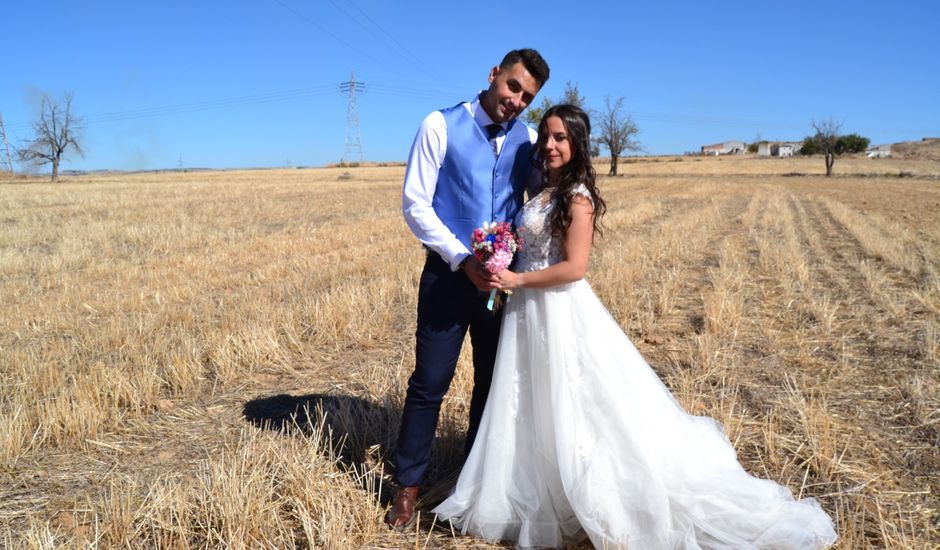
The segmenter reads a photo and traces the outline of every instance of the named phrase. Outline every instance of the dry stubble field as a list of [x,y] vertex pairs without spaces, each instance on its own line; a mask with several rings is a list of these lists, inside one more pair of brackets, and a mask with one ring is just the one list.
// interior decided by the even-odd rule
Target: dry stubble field
[[[104,547],[185,548],[496,548],[438,526],[426,512],[413,532],[393,534],[381,522],[388,490],[384,474],[411,365],[415,294],[423,254],[398,213],[402,167],[350,169],[351,179],[340,179],[341,169],[102,175],[69,178],[63,183],[0,184],[0,546],[15,548]],[[842,548],[938,548],[940,537],[940,185],[940,162],[848,159],[836,163],[837,178],[820,178],[822,160],[662,158],[625,163],[622,177],[600,179],[610,210],[588,274],[592,287],[688,410],[720,419],[747,470],[819,500],[836,521]],[[471,370],[465,353],[442,418],[423,510],[444,494],[459,465]]]

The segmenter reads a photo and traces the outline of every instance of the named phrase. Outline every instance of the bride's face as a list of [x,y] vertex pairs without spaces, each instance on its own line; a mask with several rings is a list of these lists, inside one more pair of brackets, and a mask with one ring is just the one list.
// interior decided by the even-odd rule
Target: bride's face
[[547,119],[544,128],[544,133],[541,137],[542,145],[542,149],[541,153],[545,161],[549,172],[557,172],[571,160],[572,156],[571,144],[569,138],[566,127],[561,119],[555,115]]

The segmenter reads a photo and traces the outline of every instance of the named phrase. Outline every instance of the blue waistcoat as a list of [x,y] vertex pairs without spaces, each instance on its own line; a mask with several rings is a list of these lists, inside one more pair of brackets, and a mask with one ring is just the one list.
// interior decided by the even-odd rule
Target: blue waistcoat
[[503,221],[512,222],[524,199],[524,194],[532,169],[532,148],[527,127],[517,120],[511,122],[498,156],[494,155],[487,137],[463,103],[441,111],[447,126],[447,144],[432,203],[434,211],[447,227],[470,249],[471,233],[484,222]]

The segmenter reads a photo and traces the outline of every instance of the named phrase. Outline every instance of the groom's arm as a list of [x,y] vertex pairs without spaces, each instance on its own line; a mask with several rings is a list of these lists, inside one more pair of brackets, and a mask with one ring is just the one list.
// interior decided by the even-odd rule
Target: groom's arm
[[544,183],[538,161],[539,156],[537,148],[537,131],[527,126],[529,134],[530,141],[533,145],[532,154],[530,161],[534,166],[530,173],[530,177],[526,184],[526,188],[527,198],[532,198],[542,191]]
[[447,135],[446,124],[442,112],[436,111],[426,117],[419,128],[409,154],[403,187],[402,200],[402,209],[406,223],[417,238],[425,245],[440,255],[450,266],[454,272],[461,267],[461,263],[471,255],[468,249],[440,219],[434,210],[432,204],[438,180],[438,176],[447,145]]

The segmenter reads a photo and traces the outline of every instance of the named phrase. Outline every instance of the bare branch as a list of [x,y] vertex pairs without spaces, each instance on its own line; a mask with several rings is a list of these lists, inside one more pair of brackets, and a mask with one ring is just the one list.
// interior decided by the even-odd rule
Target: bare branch
[[639,133],[639,129],[631,116],[622,113],[624,98],[620,96],[612,105],[609,95],[605,100],[606,111],[598,113],[598,135],[595,141],[608,149],[611,157],[611,165],[609,175],[616,175],[618,159],[624,151],[637,151],[642,149],[641,144],[632,138]]
[[816,133],[817,139],[820,139],[820,145],[830,145],[833,150],[841,134],[841,129],[843,125],[843,121],[838,121],[832,117],[819,121],[813,120],[811,124]]
[[841,135],[840,133],[843,123],[830,116],[829,118],[820,121],[812,120],[811,124],[816,133],[813,139],[816,145],[825,155],[826,171],[827,178],[831,176],[836,156],[840,153],[838,150],[838,146]]
[[34,138],[23,146],[17,149],[17,157],[20,162],[35,165],[52,164],[52,181],[57,180],[60,162],[69,150],[73,150],[81,156],[85,156],[80,144],[80,136],[82,128],[82,120],[75,116],[72,107],[73,93],[65,93],[61,101],[52,100],[47,94],[43,95],[37,120],[33,123]]

